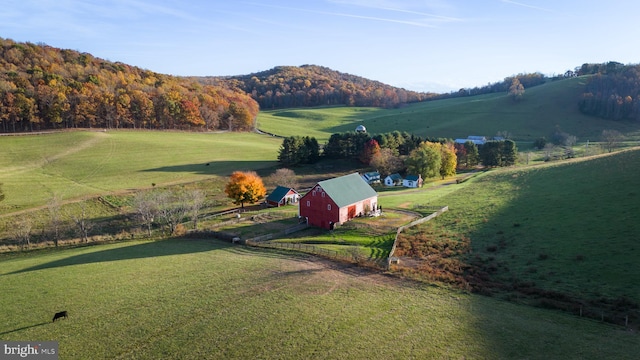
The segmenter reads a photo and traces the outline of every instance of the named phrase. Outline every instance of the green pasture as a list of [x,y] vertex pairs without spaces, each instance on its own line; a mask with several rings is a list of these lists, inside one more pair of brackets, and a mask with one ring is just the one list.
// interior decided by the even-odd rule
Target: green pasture
[[368,120],[382,115],[385,111],[375,108],[351,107],[345,107],[324,107],[287,109],[260,111],[257,120],[257,127],[261,130],[274,134],[284,136],[308,136],[315,137],[321,144],[327,141],[332,134],[337,132],[354,131],[358,124],[364,123]]
[[276,243],[281,243],[304,244],[317,249],[332,250],[338,257],[349,259],[356,262],[359,260],[365,260],[382,264],[388,257],[394,241],[396,229],[386,226],[380,227],[380,222],[387,222],[389,219],[381,218],[364,217],[362,218],[356,218],[338,227],[333,231],[321,230],[313,228],[293,234],[291,236],[270,241]]
[[[273,358],[284,359],[377,359],[400,358],[433,359],[633,359],[640,350],[638,335],[620,328],[548,310],[536,309],[497,300],[389,278],[351,267],[329,265],[314,258],[253,249],[210,240],[173,239],[154,242],[130,242],[62,250],[46,250],[28,254],[3,255],[0,259],[0,337],[4,340],[54,340],[60,342],[60,359],[154,359],[165,358],[198,359],[208,358],[241,359]],[[52,314],[63,309],[69,312],[69,318],[52,323]]]
[[581,77],[550,82],[525,90],[524,100],[516,103],[512,101],[506,93],[501,93],[433,101],[412,104],[396,109],[353,108],[349,107],[271,110],[261,111],[258,117],[258,127],[262,130],[282,136],[304,135],[315,136],[322,144],[334,133],[352,131],[359,125],[363,124],[371,135],[396,131],[404,131],[425,137],[464,138],[470,135],[494,136],[499,132],[508,131],[514,140],[521,142],[533,141],[542,136],[549,137],[558,127],[563,131],[577,137],[579,142],[598,141],[602,130],[607,129],[617,130],[626,135],[628,139],[636,141],[640,139],[640,123],[622,122],[601,119],[580,114],[577,104],[584,87],[585,78]]
[[0,205],[0,212],[4,213],[44,205],[55,195],[67,199],[106,194],[123,190],[150,187],[154,184],[161,185],[198,181],[218,177],[226,177],[236,170],[259,170],[275,166],[281,139],[250,133],[197,133],[175,132],[115,131],[104,132],[70,132],[41,135],[14,136],[0,137],[0,146],[4,153],[0,160],[0,178],[6,198]]
[[473,252],[469,260],[475,258],[497,269],[492,278],[504,283],[529,283],[546,290],[563,293],[582,300],[605,299],[629,299],[636,303],[640,302],[640,249],[638,242],[640,227],[636,214],[640,213],[640,180],[637,176],[640,171],[640,148],[592,158],[525,167],[494,170],[480,174],[461,184],[427,187],[420,191],[405,190],[397,193],[381,193],[379,202],[382,206],[408,208],[421,211],[415,204],[438,205],[449,205],[449,211],[423,226],[433,231],[470,239]]

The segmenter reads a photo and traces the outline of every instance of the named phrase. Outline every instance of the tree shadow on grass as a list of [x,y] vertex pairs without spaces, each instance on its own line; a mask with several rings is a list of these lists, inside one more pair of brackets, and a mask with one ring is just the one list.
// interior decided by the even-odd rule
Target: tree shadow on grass
[[229,176],[233,171],[242,170],[254,170],[267,168],[271,168],[277,165],[277,161],[213,161],[209,162],[176,165],[153,168],[142,170],[144,172],[169,172],[188,173],[208,175]]
[[234,245],[220,241],[200,240],[172,239],[156,241],[147,242],[135,245],[126,246],[90,252],[91,253],[80,254],[38,265],[5,274],[6,275],[61,267],[94,263],[136,259],[150,258],[162,256],[179,255],[225,249]]
[[3,336],[12,333],[28,329],[45,325],[50,324],[50,322],[44,322],[40,323],[31,325],[25,326],[11,330],[3,332],[0,332],[0,336]]

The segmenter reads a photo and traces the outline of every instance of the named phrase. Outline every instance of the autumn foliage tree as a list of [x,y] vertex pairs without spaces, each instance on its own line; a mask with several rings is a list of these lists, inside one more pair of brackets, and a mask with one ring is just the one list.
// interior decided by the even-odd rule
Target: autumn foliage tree
[[263,198],[266,194],[266,189],[260,176],[256,173],[252,171],[247,172],[237,171],[232,173],[230,179],[225,188],[225,192],[229,198],[233,200],[235,204],[240,204],[243,209],[244,207],[244,203],[254,203]]
[[454,147],[452,143],[446,143],[440,145],[441,155],[441,165],[439,173],[443,179],[447,177],[456,176],[457,160]]
[[522,100],[525,91],[524,87],[519,80],[520,79],[514,78],[511,85],[510,85],[508,93],[510,97],[511,97],[513,101],[518,101]]
[[388,175],[399,172],[405,168],[402,158],[399,156],[394,154],[393,150],[388,148],[383,148],[375,154],[374,154],[369,164],[372,167],[378,170],[381,174]]
[[625,65],[615,62],[609,62],[600,64],[583,64],[577,75],[592,75],[587,79],[582,96],[578,104],[581,112],[606,119],[640,121],[640,65]]
[[390,108],[403,104],[423,101],[429,98],[430,94],[416,92],[395,87],[357,76],[335,71],[325,67],[313,65],[301,66],[279,66],[272,69],[252,74],[229,77],[212,77],[196,78],[201,83],[206,84],[221,85],[228,88],[237,88],[251,95],[263,109],[317,106],[326,105],[367,106]]
[[363,164],[370,165],[373,158],[380,153],[380,147],[378,143],[375,139],[371,139],[366,142],[364,148],[361,153],[359,159]]
[[249,131],[253,129],[259,109],[258,103],[242,90],[227,86],[202,85],[194,79],[161,74],[120,63],[115,63],[97,58],[85,53],[29,43],[20,43],[7,39],[0,38],[0,132],[15,132],[86,127],[150,129],[215,130]]

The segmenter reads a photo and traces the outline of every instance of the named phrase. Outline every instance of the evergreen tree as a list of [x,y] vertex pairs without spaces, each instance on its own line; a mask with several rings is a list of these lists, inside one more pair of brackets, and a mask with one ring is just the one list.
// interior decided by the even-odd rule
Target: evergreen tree
[[517,148],[515,142],[511,140],[503,140],[501,146],[501,166],[509,166],[514,165],[517,159]]
[[479,155],[482,162],[484,166],[491,167],[502,166],[501,145],[501,141],[486,141],[479,149]]
[[299,164],[300,151],[302,144],[302,139],[298,136],[292,136],[284,139],[279,150],[278,160],[286,166],[295,165]]
[[311,164],[315,163],[319,160],[320,156],[320,147],[318,141],[313,137],[305,136],[303,140],[304,153],[304,157],[302,162],[306,164]]
[[465,141],[464,146],[466,153],[466,159],[467,165],[468,167],[472,167],[478,165],[479,161],[479,152],[478,147],[474,142],[470,141]]

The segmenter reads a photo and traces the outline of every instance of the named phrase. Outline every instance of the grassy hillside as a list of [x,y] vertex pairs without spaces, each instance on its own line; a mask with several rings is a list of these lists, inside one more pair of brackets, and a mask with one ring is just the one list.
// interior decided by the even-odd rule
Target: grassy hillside
[[[61,359],[109,358],[144,359],[171,358],[193,359],[210,358],[241,359],[257,358],[372,359],[404,358],[435,359],[451,358],[604,359],[632,359],[640,350],[638,335],[596,322],[558,313],[396,280],[350,267],[331,265],[309,257],[293,257],[211,241],[175,239],[155,242],[133,242],[35,253],[28,256],[3,256],[0,262],[0,318],[0,336],[5,340],[45,339],[59,341]],[[51,323],[53,312],[67,309],[70,318]]]
[[375,108],[343,107],[319,107],[315,108],[309,108],[289,109],[269,111],[261,111],[258,116],[257,121],[257,127],[261,130],[278,135],[287,136],[301,135],[314,137],[322,143],[329,139],[330,135],[336,132],[349,131],[354,131],[356,126],[369,120],[394,111]]
[[541,136],[550,136],[558,125],[565,132],[577,136],[579,141],[598,140],[603,129],[615,129],[636,140],[640,139],[640,124],[636,123],[609,121],[580,114],[578,107],[578,99],[584,88],[585,78],[572,78],[547,83],[526,90],[523,100],[517,103],[513,102],[505,93],[493,94],[426,102],[408,105],[398,109],[353,108],[324,108],[262,111],[258,117],[258,125],[260,129],[283,136],[300,135],[300,129],[305,129],[305,135],[315,136],[318,140],[326,141],[332,133],[349,131],[353,131],[357,125],[363,124],[371,134],[390,132],[396,130],[409,132],[421,136],[455,138],[471,135],[481,135],[492,136],[501,131],[508,131],[516,141],[532,141]]
[[144,132],[110,131],[106,132],[74,132],[39,135],[0,137],[0,144],[4,154],[0,159],[0,178],[6,198],[0,205],[0,212],[14,211],[45,204],[55,193],[67,199],[91,195],[99,195],[125,189],[151,187],[152,183],[159,185],[200,180],[218,176],[227,177],[233,170],[258,170],[276,165],[278,147],[282,144],[279,139],[248,133],[232,133],[216,134],[172,132]]
[[619,323],[624,314],[637,314],[640,301],[640,248],[637,235],[640,229],[636,216],[640,211],[639,193],[640,183],[640,149],[635,149],[590,159],[524,168],[496,170],[479,176],[460,185],[451,185],[438,190],[414,193],[412,203],[392,196],[382,196],[379,203],[385,206],[404,207],[419,204],[449,205],[450,211],[417,230],[424,239],[438,243],[469,239],[471,252],[463,256],[464,262],[486,276],[485,280],[472,279],[483,291],[498,293],[505,292],[508,298],[529,298],[540,304],[547,301],[557,302],[543,304],[560,307],[578,313],[580,305],[600,316],[602,311]]

